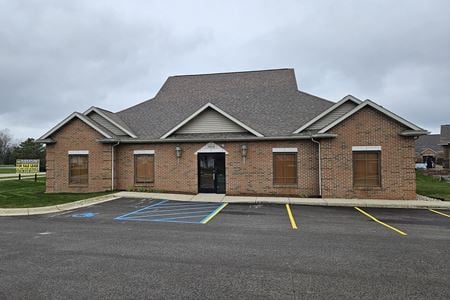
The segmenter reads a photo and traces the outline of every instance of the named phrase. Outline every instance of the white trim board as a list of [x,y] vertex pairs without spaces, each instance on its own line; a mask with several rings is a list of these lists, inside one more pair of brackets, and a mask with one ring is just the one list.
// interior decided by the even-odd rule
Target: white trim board
[[68,155],[87,155],[89,154],[89,150],[69,150],[68,153]]
[[90,108],[82,114],[87,116],[90,112],[94,111],[95,112],[104,118],[118,128],[133,138],[137,138],[137,136],[135,135],[130,131],[126,129],[122,126],[120,125],[110,118],[99,109],[93,106]]
[[168,137],[175,132],[184,125],[208,108],[210,108],[216,111],[233,122],[250,132],[256,136],[261,137],[263,137],[263,135],[255,130],[251,128],[232,116],[222,110],[213,104],[211,103],[207,103],[207,104],[203,106],[188,117],[180,123],[163,135],[160,139],[164,139]]
[[133,153],[135,155],[139,155],[144,154],[153,155],[155,154],[155,150],[134,150]]
[[381,146],[353,146],[352,149],[352,151],[381,151]]
[[327,115],[345,103],[349,101],[351,101],[358,105],[362,102],[362,101],[351,95],[347,95],[342,99],[326,110],[305,124],[304,125],[293,132],[295,134],[299,133]]
[[298,148],[272,148],[272,152],[275,153],[298,153]]
[[78,118],[86,124],[98,132],[106,138],[112,138],[110,135],[101,129],[93,123],[85,116],[77,112],[75,112],[70,115],[60,122],[50,130],[41,137],[40,136],[39,141],[47,138],[52,134],[62,127],[74,118]]
[[371,101],[367,99],[352,110],[342,116],[319,131],[318,133],[325,133],[329,130],[348,118],[349,117],[359,111],[364,107],[369,106],[375,109],[389,117],[406,126],[414,130],[420,131],[424,131],[423,129],[417,126],[395,114]]

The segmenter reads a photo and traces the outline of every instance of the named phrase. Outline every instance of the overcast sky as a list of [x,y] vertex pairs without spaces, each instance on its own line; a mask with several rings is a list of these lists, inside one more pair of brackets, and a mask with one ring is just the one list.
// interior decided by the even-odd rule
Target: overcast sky
[[93,105],[113,111],[117,111],[153,97],[169,75],[281,68],[295,68],[299,89],[336,102],[349,93],[363,100],[369,98],[418,125],[438,134],[440,124],[450,122],[450,1],[391,1],[299,1],[158,1],[70,1],[52,0],[38,1],[0,0],[0,130],[8,127],[15,138],[38,137],[74,111],[82,112]]

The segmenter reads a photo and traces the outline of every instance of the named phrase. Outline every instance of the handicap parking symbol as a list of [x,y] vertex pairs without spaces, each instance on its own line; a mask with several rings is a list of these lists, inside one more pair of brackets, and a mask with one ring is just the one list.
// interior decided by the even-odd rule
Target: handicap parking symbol
[[87,212],[86,213],[74,214],[73,213],[72,217],[79,218],[89,218],[93,217],[98,214],[97,213]]

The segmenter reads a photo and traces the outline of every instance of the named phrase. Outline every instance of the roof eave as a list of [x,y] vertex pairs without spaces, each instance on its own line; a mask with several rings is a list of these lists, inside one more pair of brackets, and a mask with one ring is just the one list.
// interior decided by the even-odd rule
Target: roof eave
[[35,142],[45,144],[49,144],[56,143],[56,141],[50,138],[45,138],[47,139],[36,139]]
[[104,143],[114,143],[118,142],[126,144],[139,143],[139,144],[146,143],[179,143],[202,142],[239,142],[266,141],[289,140],[305,140],[313,138],[317,139],[334,138],[338,136],[335,134],[328,133],[326,134],[315,134],[311,135],[291,136],[285,136],[263,137],[247,137],[225,138],[201,138],[179,139],[138,139],[134,140],[108,139],[101,139],[97,141]]
[[426,135],[430,134],[430,132],[425,130],[406,130],[400,133],[401,136],[419,136]]

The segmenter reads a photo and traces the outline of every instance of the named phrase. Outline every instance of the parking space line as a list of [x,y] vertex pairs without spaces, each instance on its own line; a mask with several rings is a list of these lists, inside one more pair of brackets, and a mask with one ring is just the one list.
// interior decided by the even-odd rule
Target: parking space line
[[207,223],[214,217],[224,208],[228,205],[228,203],[224,203],[215,210],[210,214],[204,218],[204,219],[200,221],[201,224],[205,224]]
[[[198,210],[196,211],[184,212],[170,213],[160,214],[159,211],[152,213],[136,215],[136,217],[140,218],[145,217],[152,217],[156,216],[157,217],[161,216],[174,215],[187,214],[200,213],[204,213],[211,212],[211,210]],[[134,216],[130,217],[128,218],[134,218],[132,217]]]
[[217,203],[199,203],[181,204],[172,204],[168,203],[170,204],[159,205],[159,208],[183,208],[192,207],[207,206],[217,206]]
[[114,218],[117,220],[121,220],[120,219],[128,216],[129,215],[145,210],[152,207],[157,206],[168,201],[169,200],[163,200],[159,202],[151,205],[149,206],[144,207],[135,211],[133,211],[124,215],[122,215],[118,217]]
[[429,211],[430,211],[443,216],[446,217],[450,218],[450,215],[443,213],[439,211],[433,209],[429,209]]
[[292,229],[298,229],[297,225],[291,210],[289,204],[286,204],[286,207],[289,218],[291,223]]
[[357,207],[353,207],[357,210],[371,219],[376,222],[398,233],[404,236],[408,235],[404,232],[396,228],[381,221],[376,218],[363,210]]
[[[217,205],[213,205],[215,206],[203,206],[187,208],[166,209],[159,209],[162,206],[158,206],[158,208],[157,210],[151,210],[150,212],[144,211],[142,211],[135,214],[137,215],[144,214],[148,214],[152,213],[155,214],[159,214],[165,212],[179,212],[186,211],[188,212],[192,210],[196,211],[205,209],[217,207]],[[209,211],[211,210],[206,210]]]

